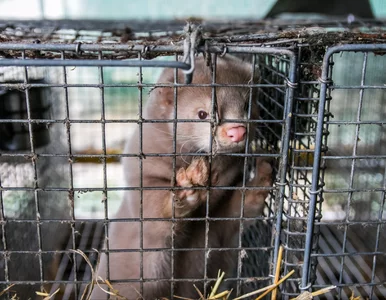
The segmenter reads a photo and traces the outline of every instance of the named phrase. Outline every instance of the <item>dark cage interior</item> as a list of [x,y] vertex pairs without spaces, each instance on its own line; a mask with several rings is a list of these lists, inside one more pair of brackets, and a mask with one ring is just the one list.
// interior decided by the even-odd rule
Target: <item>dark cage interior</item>
[[86,299],[107,296],[94,281],[112,295],[121,293],[130,300],[139,297],[199,297],[194,285],[208,298],[218,274],[226,272],[217,294],[232,288],[231,299],[275,283],[275,273],[293,274],[278,287],[281,297],[291,298],[303,292],[335,286],[318,299],[347,299],[354,295],[372,299],[385,298],[385,181],[384,126],[386,27],[383,22],[372,20],[268,21],[256,22],[202,22],[201,26],[185,26],[185,22],[132,22],[58,21],[0,22],[0,203],[1,207],[0,290],[1,297],[35,297],[37,291],[57,299]]

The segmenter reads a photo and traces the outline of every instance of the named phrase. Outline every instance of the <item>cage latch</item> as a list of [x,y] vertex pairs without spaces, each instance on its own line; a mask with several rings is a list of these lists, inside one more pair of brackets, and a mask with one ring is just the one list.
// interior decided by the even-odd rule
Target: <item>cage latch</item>
[[185,84],[191,84],[193,77],[193,73],[195,66],[194,55],[195,57],[196,50],[201,41],[202,35],[202,27],[198,25],[195,25],[191,23],[187,23],[187,24],[184,28],[185,34],[184,47],[184,51],[183,62],[188,64],[192,67],[188,70],[184,70],[185,78]]

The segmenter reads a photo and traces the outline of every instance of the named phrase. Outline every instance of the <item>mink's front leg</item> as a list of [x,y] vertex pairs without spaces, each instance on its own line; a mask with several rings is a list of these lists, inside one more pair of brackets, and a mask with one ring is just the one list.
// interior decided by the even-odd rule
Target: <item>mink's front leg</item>
[[165,207],[164,216],[172,216],[173,203],[174,201],[175,217],[183,217],[193,212],[202,203],[206,201],[207,190],[203,189],[189,189],[193,187],[203,187],[208,186],[209,178],[209,164],[206,158],[195,158],[187,168],[181,168],[177,171],[176,178],[176,187],[181,187],[184,189],[179,189],[171,193],[170,198],[170,203]]

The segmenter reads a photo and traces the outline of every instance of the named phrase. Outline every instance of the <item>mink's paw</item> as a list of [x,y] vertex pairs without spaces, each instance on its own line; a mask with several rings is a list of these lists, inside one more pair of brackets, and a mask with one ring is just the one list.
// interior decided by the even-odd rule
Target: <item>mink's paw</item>
[[187,169],[181,168],[177,173],[176,177],[177,185],[182,187],[201,186],[206,186],[209,178],[209,165],[206,159],[202,158],[198,158],[193,160]]
[[[183,168],[179,169],[176,175],[176,180],[177,186],[185,188],[190,188],[196,186],[207,186],[209,179],[209,165],[208,161],[204,158],[197,158],[192,160],[191,164],[185,169]],[[206,200],[205,199],[206,190],[190,189],[184,189],[176,192],[176,196],[179,201],[185,200],[189,202],[194,202]]]

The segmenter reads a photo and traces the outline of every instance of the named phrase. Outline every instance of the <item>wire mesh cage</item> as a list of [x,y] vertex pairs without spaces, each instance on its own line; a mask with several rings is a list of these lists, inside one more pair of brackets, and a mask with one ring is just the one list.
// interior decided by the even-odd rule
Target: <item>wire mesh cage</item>
[[[223,289],[233,287],[232,297],[272,284],[277,267],[284,275],[295,269],[294,274],[281,285],[280,292],[283,298],[295,297],[302,291],[336,285],[336,290],[319,297],[347,299],[352,294],[375,299],[384,297],[383,255],[384,193],[383,118],[384,78],[385,26],[381,21],[277,21],[225,23],[204,21],[198,30],[183,30],[183,22],[139,23],[81,21],[77,22],[3,22],[0,27],[0,64],[1,68],[0,89],[5,94],[20,92],[23,113],[16,116],[5,113],[6,96],[0,95],[1,114],[0,129],[18,125],[27,139],[28,149],[1,149],[0,166],[2,237],[1,283],[3,290],[15,283],[5,294],[10,298],[16,293],[21,298],[45,290],[59,299],[83,298],[90,290],[90,285],[99,256],[108,269],[104,275],[118,291],[128,285],[135,287],[125,297],[147,296],[147,290],[160,283],[168,288],[163,297],[190,296],[194,283],[207,295],[220,269],[227,271]],[[201,209],[180,218],[173,212],[172,216],[146,215],[146,196],[152,193],[179,193],[182,188],[177,181],[181,157],[188,162],[198,156],[207,159],[210,166],[216,167],[219,161],[241,161],[239,181],[218,186],[192,187],[195,193],[203,191],[206,196]],[[208,144],[216,144],[216,128],[237,122],[245,124],[253,138],[247,138],[245,152],[216,153],[209,149],[183,149],[177,133],[186,125],[205,124],[212,128]],[[210,108],[206,120],[178,117],[180,97],[190,88],[198,98],[208,90]],[[223,95],[239,89],[248,97],[245,116],[240,120],[224,117],[222,112],[232,101],[222,103]],[[167,90],[175,115],[165,119],[148,116],[147,108],[153,94]],[[223,62],[229,57],[249,66],[249,78],[244,82],[223,82]],[[154,173],[159,158],[169,160],[167,185],[146,187],[147,162],[154,161]],[[214,193],[231,193],[238,195],[236,215],[228,216],[210,208]],[[121,252],[140,257],[134,265],[138,274],[133,277],[116,278],[115,271]],[[248,194],[254,192],[266,195],[263,214],[248,215]],[[167,277],[146,274],[149,263],[156,265],[162,262],[148,258],[159,253],[167,255]],[[171,130],[170,148],[165,152],[160,150],[161,141],[150,151],[145,145],[158,141],[147,132]],[[137,193],[141,203],[138,214],[123,213],[129,196]],[[260,181],[265,172],[260,161],[269,161],[273,168],[274,179],[268,186]],[[170,224],[158,234],[165,237],[166,245],[149,246],[149,236],[165,224]],[[168,83],[157,81],[164,68],[170,68],[174,79]],[[137,173],[141,180],[135,185],[128,184],[124,174]],[[208,82],[197,82],[201,66],[209,73]],[[123,168],[120,161],[137,160],[138,167]],[[35,103],[44,103],[39,115],[34,115]],[[139,142],[140,148],[128,151],[127,144]],[[130,232],[125,228],[136,228],[137,236],[125,238]],[[197,59],[196,70],[190,75],[185,73]],[[252,105],[258,107],[259,117],[252,117]],[[184,227],[185,240],[177,234],[182,223]],[[284,246],[284,254],[278,265],[280,244]],[[41,95],[34,96],[34,90],[45,90]],[[51,138],[39,138],[41,130]],[[234,202],[224,200],[224,208]],[[196,138],[191,135],[187,145]],[[223,233],[234,230],[233,235]]]
[[[380,104],[384,97],[384,76],[376,72],[385,62],[377,55],[384,50],[384,45],[353,45],[346,47],[338,46],[329,50],[325,57],[322,72],[324,81],[322,88],[328,87],[328,92],[321,97],[321,101],[330,101],[327,105],[328,113],[325,114],[324,131],[326,135],[321,147],[328,151],[320,162],[324,169],[320,186],[324,187],[318,192],[318,201],[324,200],[319,207],[321,213],[329,205],[341,206],[342,215],[340,219],[330,223],[328,227],[323,224],[318,225],[316,230],[321,232],[322,239],[319,245],[323,250],[323,259],[315,255],[321,263],[319,278],[336,282],[339,287],[336,294],[342,297],[355,293],[373,299],[384,297],[384,280],[382,250],[380,246],[384,238],[381,229],[384,219],[384,209],[382,196],[378,194],[382,189],[384,175],[378,166],[383,164],[381,159],[383,135]],[[347,72],[347,61],[353,61],[351,75],[341,76],[342,72]],[[344,106],[338,105],[337,101],[346,101],[350,99]],[[339,171],[339,178],[335,176],[337,167]]]

